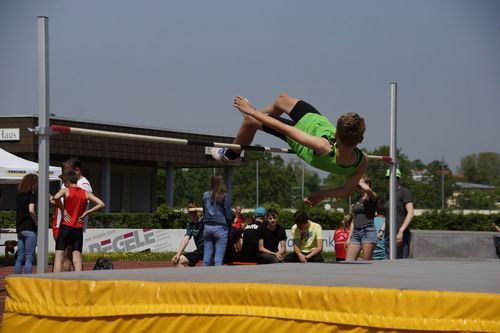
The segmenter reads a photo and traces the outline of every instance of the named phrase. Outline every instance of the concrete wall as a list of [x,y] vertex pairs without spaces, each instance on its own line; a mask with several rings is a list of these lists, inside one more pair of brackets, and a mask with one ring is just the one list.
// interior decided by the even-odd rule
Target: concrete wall
[[412,230],[411,253],[411,257],[418,259],[432,258],[481,259],[496,259],[497,257],[494,241],[495,235],[499,237],[500,233],[496,232],[449,231],[421,230]]

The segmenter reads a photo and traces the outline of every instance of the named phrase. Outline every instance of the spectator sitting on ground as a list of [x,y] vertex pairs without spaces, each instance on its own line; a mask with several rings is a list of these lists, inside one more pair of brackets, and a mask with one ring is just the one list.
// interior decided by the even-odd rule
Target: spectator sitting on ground
[[293,225],[291,230],[293,241],[293,252],[289,254],[285,257],[285,262],[298,262],[302,263],[311,262],[324,262],[324,259],[322,255],[323,245],[322,229],[320,225],[309,220],[307,212],[301,211],[296,211],[293,217],[295,224]]
[[238,256],[240,255],[242,247],[241,239],[242,237],[241,231],[233,226],[230,226],[228,232],[228,238],[225,255],[224,256],[224,264],[230,264],[239,260]]
[[267,220],[261,229],[259,229],[261,232],[258,245],[259,251],[257,254],[257,264],[270,264],[282,262],[284,259],[283,255],[286,251],[286,234],[285,230],[278,222],[278,212],[274,209],[269,209],[266,216]]
[[234,217],[232,226],[241,232],[243,232],[244,225],[245,219],[243,215],[242,214],[242,207],[239,205],[238,204],[235,208],[235,217]]
[[257,207],[254,211],[253,217],[253,221],[245,225],[242,238],[242,248],[239,262],[240,261],[245,262],[257,262],[257,255],[259,248],[259,240],[261,237],[262,229],[266,214],[266,209],[263,207]]
[[[180,244],[177,252],[171,260],[175,268],[176,267],[184,267],[187,265],[193,267],[199,262],[203,260],[204,246],[204,241],[203,237],[204,225],[200,215],[202,208],[197,208],[194,203],[189,203],[187,207],[187,211],[191,221],[188,222],[185,235]],[[184,251],[188,244],[191,238],[193,238],[197,249],[192,252],[184,253]]]

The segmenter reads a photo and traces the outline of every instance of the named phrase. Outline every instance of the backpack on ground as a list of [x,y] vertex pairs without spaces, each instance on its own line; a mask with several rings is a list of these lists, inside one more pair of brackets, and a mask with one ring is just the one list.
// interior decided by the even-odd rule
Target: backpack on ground
[[113,264],[111,259],[105,257],[101,257],[99,258],[98,258],[93,269],[96,270],[112,270],[113,268]]

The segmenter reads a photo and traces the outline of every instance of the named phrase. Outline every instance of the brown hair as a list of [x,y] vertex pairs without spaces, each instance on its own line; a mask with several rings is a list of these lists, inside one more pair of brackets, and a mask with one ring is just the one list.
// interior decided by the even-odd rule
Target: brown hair
[[337,136],[339,140],[344,146],[349,147],[354,147],[363,141],[365,129],[365,124],[364,119],[355,113],[346,113],[340,117],[337,122]]
[[308,222],[309,216],[308,218],[308,214],[304,211],[296,211],[293,216],[293,219],[296,224],[299,224]]
[[277,218],[278,218],[279,215],[277,210],[273,208],[269,208],[271,209],[267,210],[267,216],[271,216]]
[[213,202],[220,203],[223,201],[225,195],[226,189],[223,178],[222,176],[212,176],[210,184],[211,198]]
[[346,216],[345,214],[341,222],[341,227],[345,229],[350,227],[350,223],[352,222],[353,216],[352,214],[347,214]]
[[376,201],[377,205],[377,214],[382,215],[386,214],[385,213],[385,204],[386,202],[384,198],[379,196],[378,196]]
[[68,182],[71,184],[77,184],[78,178],[78,177],[75,171],[71,170],[65,170],[61,176],[60,178],[64,181],[62,182]]
[[38,185],[38,176],[35,174],[28,174],[24,176],[22,180],[19,184],[17,188],[18,192],[23,193],[30,193],[35,191]]

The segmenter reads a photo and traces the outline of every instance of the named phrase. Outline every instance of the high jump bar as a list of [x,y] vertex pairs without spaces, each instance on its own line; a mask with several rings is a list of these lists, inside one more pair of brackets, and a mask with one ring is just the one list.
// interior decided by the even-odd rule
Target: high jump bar
[[[294,150],[287,148],[282,148],[262,146],[242,145],[231,143],[198,140],[173,138],[135,134],[96,130],[73,127],[58,125],[51,125],[50,127],[53,132],[63,134],[75,134],[91,136],[138,140],[143,141],[166,143],[180,145],[186,145],[212,147],[227,148],[241,150],[266,151],[280,153],[295,154]],[[390,156],[367,155],[369,159],[380,160],[390,163],[392,160]]]

